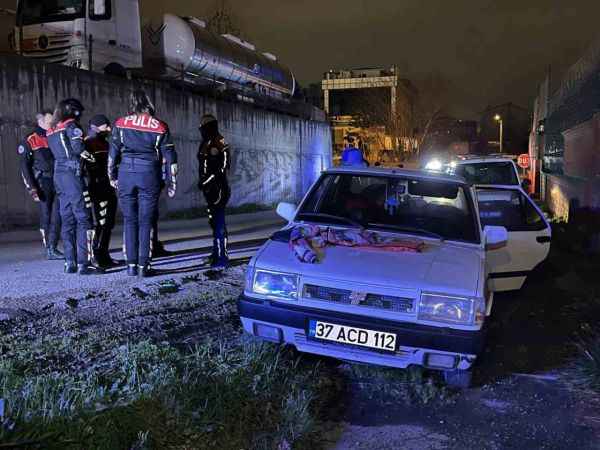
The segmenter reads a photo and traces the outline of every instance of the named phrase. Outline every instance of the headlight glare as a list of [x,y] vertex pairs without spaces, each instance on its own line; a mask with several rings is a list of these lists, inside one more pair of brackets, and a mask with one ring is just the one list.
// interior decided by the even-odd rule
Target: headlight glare
[[257,294],[274,297],[287,299],[296,300],[298,296],[298,275],[292,274],[281,273],[263,270],[255,270],[252,291]]
[[422,294],[419,307],[418,319],[424,320],[454,324],[468,325],[473,323],[473,300],[468,298],[446,296],[435,294]]

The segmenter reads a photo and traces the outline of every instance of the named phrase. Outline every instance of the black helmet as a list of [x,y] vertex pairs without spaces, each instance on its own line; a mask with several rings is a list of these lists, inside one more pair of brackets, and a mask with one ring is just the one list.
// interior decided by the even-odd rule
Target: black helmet
[[147,113],[151,115],[155,115],[155,108],[153,104],[144,90],[140,89],[133,91],[130,97],[130,114],[136,114]]
[[83,106],[79,100],[73,98],[69,98],[61,101],[58,103],[55,111],[54,116],[53,124],[55,125],[60,122],[70,119],[79,119],[81,115],[84,110]]
[[85,108],[83,106],[81,102],[77,99],[73,98],[69,98],[62,101],[63,107],[65,112],[67,116],[71,116],[75,118],[80,117]]

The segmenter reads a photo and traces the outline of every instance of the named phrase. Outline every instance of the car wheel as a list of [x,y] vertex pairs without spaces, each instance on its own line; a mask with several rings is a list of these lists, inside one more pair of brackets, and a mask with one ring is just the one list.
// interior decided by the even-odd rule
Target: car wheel
[[472,374],[471,370],[460,370],[447,370],[443,372],[444,376],[444,380],[448,386],[462,389],[466,389],[471,386]]

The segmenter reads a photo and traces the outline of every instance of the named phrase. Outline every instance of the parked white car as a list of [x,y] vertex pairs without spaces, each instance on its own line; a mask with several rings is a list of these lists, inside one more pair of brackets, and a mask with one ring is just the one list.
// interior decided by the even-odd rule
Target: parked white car
[[485,156],[467,155],[458,158],[448,164],[447,169],[448,173],[457,175],[462,177],[469,183],[475,185],[521,185],[518,169],[513,159],[507,155],[489,155]]
[[[518,186],[487,189],[479,192],[462,178],[445,174],[397,169],[339,169],[325,171],[298,207],[290,204],[280,204],[277,211],[290,222],[261,248],[249,264],[244,292],[237,304],[245,331],[266,340],[294,346],[300,351],[348,360],[401,368],[414,365],[443,370],[449,385],[468,386],[471,376],[470,368],[483,347],[487,316],[491,315],[494,291],[519,288],[528,272],[546,257],[549,245],[550,230],[543,215]],[[318,250],[319,258],[314,263],[301,262],[290,244],[291,235],[304,226],[340,233],[370,233],[380,239],[407,239],[425,244],[421,251],[394,251],[366,246],[329,245]],[[524,212],[524,225],[511,215],[518,199]],[[480,219],[478,197],[485,219]],[[509,231],[502,221],[511,219]],[[531,252],[533,244],[541,251]],[[493,209],[496,201],[500,215]]]

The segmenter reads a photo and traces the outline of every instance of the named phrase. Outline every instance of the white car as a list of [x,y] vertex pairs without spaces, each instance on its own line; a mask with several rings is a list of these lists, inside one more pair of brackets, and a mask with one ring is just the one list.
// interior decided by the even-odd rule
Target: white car
[[468,156],[463,156],[451,162],[447,167],[448,173],[457,175],[462,177],[469,183],[475,185],[510,185],[512,186],[521,185],[518,169],[513,159],[507,155],[490,155],[484,156],[470,155]]
[[[520,287],[527,273],[546,257],[549,246],[550,229],[543,215],[518,186],[487,188],[479,193],[462,178],[445,174],[398,169],[340,168],[324,172],[298,207],[286,203],[278,205],[278,212],[290,223],[260,249],[249,264],[244,292],[239,298],[238,309],[245,331],[266,340],[294,346],[301,351],[347,360],[401,368],[414,365],[443,370],[448,384],[467,387],[471,377],[470,368],[483,347],[487,316],[492,312],[493,292]],[[379,238],[417,241],[425,245],[421,251],[402,251],[358,246],[328,245],[318,251],[319,257],[314,263],[301,262],[289,242],[296,229],[305,226],[337,233],[371,233]],[[511,207],[517,207],[516,198],[525,209],[524,224],[509,222],[509,230],[502,224]],[[480,220],[478,198],[485,217]],[[494,201],[500,214],[494,212]]]

